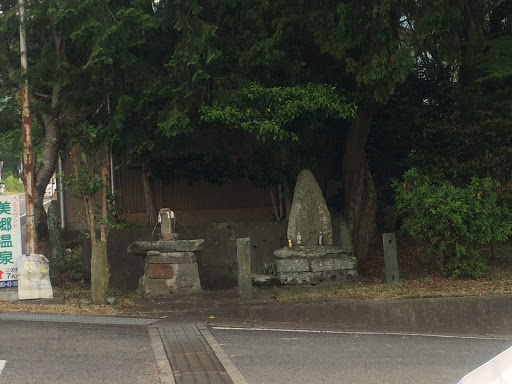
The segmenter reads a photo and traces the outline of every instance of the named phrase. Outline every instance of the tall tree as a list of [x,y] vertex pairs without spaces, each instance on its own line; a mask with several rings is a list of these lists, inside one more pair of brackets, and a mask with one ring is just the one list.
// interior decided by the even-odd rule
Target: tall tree
[[[62,28],[60,27],[55,3],[50,1],[29,3],[26,8],[27,16],[25,29],[27,34],[28,55],[30,64],[28,74],[31,85],[31,91],[29,96],[32,106],[32,110],[40,125],[44,134],[44,141],[38,163],[38,167],[35,176],[34,211],[37,235],[42,238],[46,238],[47,231],[46,214],[43,205],[44,193],[47,185],[55,170],[61,142],[62,93],[67,77],[65,46]],[[2,42],[0,48],[0,60],[4,72],[10,83],[2,82],[3,95],[8,97],[13,87],[18,87],[20,83],[16,52],[19,45],[18,26],[16,15],[17,6],[15,1],[4,1],[0,6],[0,38]]]
[[[322,96],[322,102],[336,104],[336,98],[341,95],[357,105],[357,114],[348,128],[343,142],[344,154],[340,160],[343,176],[347,219],[360,266],[364,265],[375,230],[376,192],[366,157],[366,140],[372,124],[376,104],[385,102],[412,69],[414,61],[414,51],[408,41],[409,28],[403,25],[403,15],[407,10],[402,2],[377,1],[343,2],[325,0],[318,2],[301,1],[297,3],[278,1],[271,4],[251,1],[237,1],[235,6],[223,8],[210,14],[219,14],[214,21],[219,25],[216,43],[223,54],[216,62],[217,66],[209,70],[214,90],[214,98],[222,101],[224,92],[230,93],[234,89],[245,89],[250,102],[237,107],[239,111],[245,111],[253,105],[255,100],[250,91],[254,81],[267,89],[269,95],[277,95],[279,89],[296,87],[301,88],[310,83],[323,83],[336,88],[338,93]],[[271,137],[283,135],[283,130],[294,132],[298,126],[293,124],[276,128],[275,124],[262,123],[258,125]],[[232,118],[254,119],[254,115],[247,113],[236,116],[229,116],[230,104],[226,103],[224,121],[229,124],[240,124]],[[250,121],[245,120],[245,127],[253,127]],[[350,115],[346,114],[330,117],[345,118]]]

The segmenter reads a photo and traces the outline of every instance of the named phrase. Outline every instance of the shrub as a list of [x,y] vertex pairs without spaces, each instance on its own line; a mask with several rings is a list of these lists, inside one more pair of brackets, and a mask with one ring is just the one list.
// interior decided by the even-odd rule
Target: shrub
[[5,185],[5,189],[7,193],[19,193],[24,192],[24,184],[20,183],[19,179],[15,178],[12,177],[14,176],[9,176],[3,180],[2,181]]
[[90,272],[85,265],[83,257],[83,248],[78,245],[71,248],[66,249],[62,256],[52,261],[50,271],[52,283],[58,286],[62,287],[74,281],[85,281],[90,282]]
[[486,260],[480,255],[480,246],[495,241],[504,241],[512,234],[511,211],[505,206],[500,206],[498,200],[500,184],[488,178],[483,179],[473,178],[467,187],[459,187],[446,180],[435,182],[428,177],[420,174],[414,169],[405,173],[403,182],[397,182],[393,185],[396,192],[397,213],[403,219],[402,228],[415,237],[428,243],[429,249],[442,273],[457,276],[479,277],[483,275],[487,268]]

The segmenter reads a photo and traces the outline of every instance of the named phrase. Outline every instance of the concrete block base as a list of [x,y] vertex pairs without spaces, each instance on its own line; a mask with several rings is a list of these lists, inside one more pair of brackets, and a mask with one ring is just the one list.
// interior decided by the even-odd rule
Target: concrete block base
[[253,287],[254,286],[273,286],[278,284],[279,282],[277,276],[269,274],[252,274],[251,279]]
[[350,255],[351,253],[341,248],[332,246],[310,246],[304,247],[300,246],[291,248],[287,247],[275,251],[276,262],[277,278],[280,284],[291,285],[315,285],[323,282],[330,283],[338,283],[353,282],[357,281],[357,265],[356,258]]
[[199,276],[198,267],[195,254],[189,251],[183,252],[160,252],[152,250],[147,252],[145,259],[145,274],[139,279],[139,288],[144,291],[145,296],[150,297],[167,297],[172,294],[183,293],[190,293],[202,291]]

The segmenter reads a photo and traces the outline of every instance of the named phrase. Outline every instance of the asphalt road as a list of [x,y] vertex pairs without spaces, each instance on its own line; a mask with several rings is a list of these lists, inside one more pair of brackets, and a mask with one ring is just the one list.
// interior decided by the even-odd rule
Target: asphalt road
[[512,345],[512,340],[498,340],[392,335],[372,334],[330,334],[244,330],[226,330],[211,328],[210,331],[239,370],[250,384],[276,384],[289,383],[300,384],[323,383],[377,384],[388,383],[443,384],[456,383],[465,375],[508,348]]
[[[512,339],[490,339],[483,337],[461,337],[393,335],[362,333],[319,333],[314,331],[276,330],[236,330],[210,327],[210,331],[249,384],[277,384],[288,383],[301,384],[322,383],[379,384],[384,383],[455,384],[465,375],[511,346]],[[160,383],[158,370],[148,328],[144,326],[79,324],[75,323],[15,321],[0,320],[0,383],[49,384],[99,384],[114,383],[155,384]]]
[[91,384],[114,383],[155,384],[160,383],[154,355],[150,342],[148,328],[140,326],[121,326],[19,321],[0,321],[0,383],[47,384]]

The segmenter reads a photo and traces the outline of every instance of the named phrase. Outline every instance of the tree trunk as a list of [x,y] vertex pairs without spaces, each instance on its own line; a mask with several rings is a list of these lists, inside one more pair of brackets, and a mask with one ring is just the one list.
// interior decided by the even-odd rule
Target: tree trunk
[[41,254],[43,249],[49,249],[49,241],[47,217],[43,204],[44,195],[47,186],[56,169],[61,142],[61,137],[59,124],[57,119],[53,114],[43,113],[39,113],[38,120],[42,123],[45,134],[45,138],[40,165],[37,171],[34,190],[34,216],[36,231]]
[[109,205],[107,197],[109,188],[110,174],[110,168],[109,161],[108,150],[109,149],[105,148],[105,155],[107,160],[103,161],[99,161],[100,165],[100,169],[102,181],[101,200],[101,212],[100,237],[102,243],[107,243],[109,228]]
[[109,271],[107,255],[107,242],[98,242],[96,241],[91,243],[91,294],[93,303],[100,304],[105,304],[107,300],[109,277]]
[[343,177],[346,206],[346,219],[358,264],[358,270],[363,270],[368,259],[370,247],[376,233],[376,215],[377,199],[375,186],[370,171],[365,152],[366,143],[372,120],[373,110],[360,108],[348,131],[345,144],[343,164]]
[[[291,211],[291,207],[293,199],[293,191],[291,191],[290,183],[287,176],[282,182],[283,191],[284,191],[283,197],[285,205],[285,218],[288,219]],[[289,160],[289,155],[288,148],[284,145],[280,146],[281,164],[285,169]],[[292,177],[297,177],[297,175],[292,175]]]
[[286,218],[289,219],[289,216],[291,211],[291,207],[293,199],[293,193],[291,190],[289,182],[285,179],[282,184],[284,188],[284,192],[285,212]]
[[[98,221],[96,215],[94,197],[86,193],[86,190],[82,190],[80,194],[84,202],[85,214],[89,229],[92,256],[91,259],[91,289],[92,301],[97,304],[105,304],[107,300],[110,273],[107,254],[107,244],[109,227],[108,218],[109,208],[107,199],[110,167],[108,161],[97,158],[95,170],[101,174],[102,183],[101,196],[101,215]],[[75,176],[79,181],[81,176],[81,166],[86,166],[91,167],[91,164],[81,163],[79,156],[79,150],[76,145],[70,152],[70,156],[74,167]],[[96,231],[96,221],[100,222],[100,235],[99,240]],[[106,149],[105,154],[108,160],[108,152]]]
[[276,201],[274,193],[274,186],[271,186],[270,189],[271,199],[273,207],[274,214],[277,222],[280,222],[281,220],[281,219],[278,207]]
[[[97,304],[105,304],[107,300],[110,273],[109,268],[107,249],[108,233],[109,229],[108,218],[108,202],[107,198],[109,179],[109,161],[97,162],[101,163],[100,169],[102,181],[101,200],[101,210],[100,233],[100,242],[94,242],[92,245],[91,270],[91,289],[92,301]],[[106,148],[105,153],[108,160],[108,152]]]
[[157,221],[157,212],[155,196],[154,186],[152,178],[147,172],[143,172],[143,183],[145,200],[146,214],[146,224],[155,224]]

